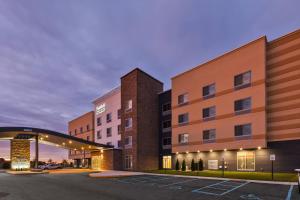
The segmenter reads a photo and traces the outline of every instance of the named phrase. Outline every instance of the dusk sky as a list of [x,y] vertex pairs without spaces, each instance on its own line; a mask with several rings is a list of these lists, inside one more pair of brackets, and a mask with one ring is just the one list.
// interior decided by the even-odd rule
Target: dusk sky
[[[120,84],[120,77],[133,68],[138,67],[165,83],[165,89],[170,89],[170,78],[175,75],[242,45],[261,36],[265,35],[271,40],[300,28],[300,0],[229,0],[225,1],[211,0],[151,0],[147,1],[115,0],[108,1],[56,0],[7,0],[0,3],[0,126],[29,126],[66,132],[68,121],[92,109],[91,101]],[[42,158],[62,159],[67,157],[66,151],[48,147],[42,147]],[[9,157],[7,142],[0,142],[0,157]]]

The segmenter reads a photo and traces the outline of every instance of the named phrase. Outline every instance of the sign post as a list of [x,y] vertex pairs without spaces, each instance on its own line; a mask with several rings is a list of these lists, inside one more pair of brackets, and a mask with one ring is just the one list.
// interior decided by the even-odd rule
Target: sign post
[[275,159],[276,159],[275,154],[271,154],[270,157],[271,162],[272,164],[272,168],[271,166],[272,170],[272,180],[274,180],[274,165],[273,167],[274,163]]

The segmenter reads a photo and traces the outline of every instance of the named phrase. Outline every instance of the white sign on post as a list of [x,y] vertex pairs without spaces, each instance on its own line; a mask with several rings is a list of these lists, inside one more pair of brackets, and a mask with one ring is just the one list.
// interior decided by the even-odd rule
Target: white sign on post
[[275,157],[276,159],[275,154],[271,154],[270,157],[270,161],[275,161]]

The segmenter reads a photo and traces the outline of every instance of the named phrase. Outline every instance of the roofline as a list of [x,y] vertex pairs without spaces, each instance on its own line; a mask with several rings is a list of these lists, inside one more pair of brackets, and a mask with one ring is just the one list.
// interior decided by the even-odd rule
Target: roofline
[[173,89],[170,89],[163,91],[157,94],[160,95],[166,93],[172,90]]
[[216,61],[231,53],[235,52],[241,49],[262,39],[264,39],[266,42],[266,36],[264,36],[266,35],[262,36],[243,45],[232,50],[226,52],[221,55],[214,58],[208,61],[194,67],[186,71],[175,76],[171,77],[171,80],[175,79],[183,75],[199,68],[200,67],[204,66],[205,65]]
[[277,38],[270,41],[267,42],[270,43],[276,42],[289,37],[296,34],[300,33],[300,29],[297,29],[297,30],[290,32],[287,34],[281,36]]
[[73,119],[69,121],[68,120],[68,124],[83,117],[86,115],[91,114],[89,113],[94,113],[93,109],[92,111],[89,111]]
[[163,82],[155,78],[149,74],[137,67],[135,68],[119,78],[121,79],[128,75],[134,71],[137,70],[142,73],[146,75],[152,79],[162,84],[165,84]]
[[88,145],[92,145],[97,147],[112,148],[113,148],[113,146],[107,145],[81,139],[77,137],[71,136],[67,134],[62,133],[45,129],[36,128],[30,127],[0,127],[0,133],[3,132],[25,132],[23,133],[29,132],[36,133],[47,134],[55,136],[65,138],[63,139],[68,139],[83,143],[87,144]]
[[121,92],[121,86],[118,86],[114,88],[103,95],[99,97],[92,101],[93,104],[95,104],[100,101],[102,101],[107,98],[110,97],[115,94],[119,92]]

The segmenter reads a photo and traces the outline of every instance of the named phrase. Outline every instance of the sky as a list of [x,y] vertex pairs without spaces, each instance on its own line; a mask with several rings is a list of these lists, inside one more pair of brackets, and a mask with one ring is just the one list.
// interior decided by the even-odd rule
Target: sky
[[[125,0],[84,0],[10,0],[1,2],[0,7],[0,126],[26,126],[42,128],[63,132],[67,132],[67,122],[76,117],[92,109],[92,101],[106,92],[120,84],[120,77],[136,67],[140,68],[165,83],[165,89],[170,89],[170,78],[193,67],[264,35],[271,40],[300,28],[300,0],[229,0],[225,1],[213,0]],[[67,157],[67,152],[56,148],[43,146],[41,152],[43,158],[61,159]],[[0,142],[0,157],[9,157],[8,142]]]

